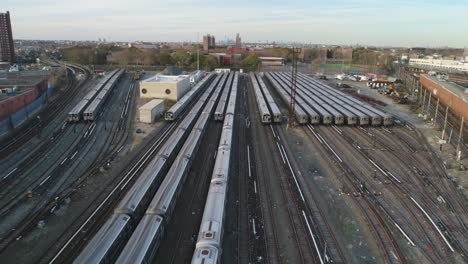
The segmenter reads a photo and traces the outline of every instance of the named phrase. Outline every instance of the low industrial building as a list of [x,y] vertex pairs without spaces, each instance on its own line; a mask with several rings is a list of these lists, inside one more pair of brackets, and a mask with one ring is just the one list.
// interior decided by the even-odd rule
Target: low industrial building
[[285,64],[285,59],[281,57],[259,57],[260,60],[262,65],[267,66],[281,66]]
[[430,70],[435,70],[447,72],[468,72],[468,62],[464,61],[453,60],[431,59],[412,59],[412,57],[409,61],[409,65],[410,67],[427,69]]
[[140,98],[148,98],[167,99],[173,101],[178,101],[185,93],[189,91],[190,87],[190,80],[189,76],[174,76],[160,75],[156,75],[140,82]]
[[154,99],[140,107],[139,110],[139,114],[140,122],[147,123],[152,123],[165,111],[164,104],[164,100],[160,99]]
[[49,73],[45,72],[34,72],[17,72],[13,73],[7,72],[0,73],[0,121],[19,111],[47,92],[48,86],[48,81]]
[[460,117],[464,117],[466,123],[468,119],[468,89],[457,84],[445,81],[438,80],[435,76],[431,76],[427,74],[422,74],[420,77],[420,82],[423,88],[428,90],[434,97],[439,98],[441,104],[450,108],[456,115]]

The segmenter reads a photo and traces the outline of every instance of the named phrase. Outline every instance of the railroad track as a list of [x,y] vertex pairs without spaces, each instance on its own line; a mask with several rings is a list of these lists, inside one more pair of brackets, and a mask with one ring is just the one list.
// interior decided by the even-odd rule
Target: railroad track
[[[423,138],[418,138],[418,144],[423,146],[423,152],[416,155],[405,155],[405,161],[412,161],[413,165],[417,170],[416,174],[425,178],[425,180],[417,179],[422,183],[431,186],[435,192],[445,199],[449,210],[461,214],[465,217],[468,216],[467,208],[463,206],[467,201],[461,193],[455,192],[447,186],[446,182],[449,178],[441,164],[442,162],[431,150],[431,148]],[[400,130],[393,130],[389,132],[393,134],[398,138],[401,139]],[[433,182],[432,178],[438,181],[437,183],[441,183],[441,186]],[[380,144],[385,145],[385,141],[380,140]],[[461,224],[463,225],[465,230],[464,221],[460,220]],[[435,177],[426,177],[431,174],[435,176]],[[458,195],[459,197],[454,197],[454,193]],[[407,144],[408,144],[406,140],[402,140]],[[432,197],[432,202],[436,202]],[[419,137],[419,134],[415,135]],[[402,160],[400,156],[400,160]]]
[[[76,249],[81,247],[87,242],[82,239],[87,233],[96,231],[100,223],[103,223],[110,211],[118,202],[118,198],[125,194],[128,189],[143,170],[151,159],[156,154],[160,147],[170,135],[173,130],[177,127],[177,122],[166,125],[161,134],[156,134],[153,138],[153,142],[147,148],[143,148],[139,154],[128,163],[134,164],[124,175],[112,189],[98,204],[89,204],[85,211],[88,212],[86,219],[77,218],[70,226],[78,226],[71,235],[66,233],[60,237],[59,242],[63,242],[56,252],[51,255],[56,245],[52,246],[41,259],[53,263],[70,262],[75,254],[77,254]],[[74,189],[63,195],[60,199],[61,202],[78,190]]]
[[[27,126],[23,128],[11,136],[3,140],[5,144],[0,147],[0,159],[6,158],[11,153],[28,141],[28,139],[40,133],[41,129],[49,124],[63,109],[63,107],[70,103],[79,91],[80,87],[89,80],[89,76],[90,72],[81,66],[74,65],[66,67],[70,74],[68,74],[68,83],[65,89],[61,93],[66,93],[59,97],[59,96],[45,107],[39,114],[42,120],[32,119]],[[73,68],[77,69],[85,74],[85,79],[77,84],[73,74],[72,75]],[[41,113],[48,113],[45,115]],[[58,136],[54,134],[54,137]],[[2,180],[0,179],[0,184]]]
[[[304,239],[301,240],[300,234],[307,234],[307,225],[303,218],[301,214],[301,209],[297,207],[299,206],[296,204],[302,200],[297,193],[292,188],[294,185],[291,180],[290,171],[286,169],[286,165],[283,161],[283,166],[279,166],[280,163],[275,163],[275,170],[277,169],[284,172],[279,175],[285,175],[279,177],[280,181],[281,191],[283,196],[283,200],[286,201],[288,213],[288,215],[294,234],[295,241],[298,246],[298,250],[301,256],[302,263],[309,263],[312,259],[312,253],[305,252],[304,245]],[[313,246],[310,239],[306,239],[307,247],[306,246],[307,251],[312,251]],[[315,257],[315,260],[321,259],[320,252],[318,252]],[[276,140],[272,140],[277,144],[281,143]],[[285,153],[283,154],[285,155],[284,159],[287,159],[287,154]],[[269,150],[273,152],[273,149]],[[284,176],[286,175],[290,177]]]
[[[379,209],[379,200],[375,198],[374,194],[370,193],[363,196],[366,199],[351,199],[361,210],[365,216],[371,231],[387,262],[392,263],[399,263],[404,261],[400,254],[400,251],[395,243],[394,239],[384,220],[381,215],[382,213]],[[308,127],[309,131],[305,128],[304,129],[311,138],[319,144],[322,149],[331,154],[336,163],[337,167],[343,172],[345,183],[347,183],[346,188],[356,195],[359,194],[367,192],[363,187],[361,179],[356,174],[347,163],[346,165],[334,149],[329,145],[330,139],[326,140],[327,136],[330,131],[322,131],[319,126],[317,129],[309,125]],[[322,135],[327,134],[326,137]]]
[[[265,182],[269,179],[265,175],[271,175],[263,172],[269,167],[265,168],[260,160],[260,156],[257,137],[255,136],[255,132],[252,132],[252,151],[250,151],[250,146],[247,144],[249,178],[256,177],[258,181],[259,196],[259,200],[262,205],[259,208],[263,217],[265,234],[265,242],[266,252],[268,256],[268,260],[272,263],[284,262],[284,261],[281,255],[282,250],[280,246],[280,240],[277,235],[278,230],[282,230],[284,226],[279,229],[274,227],[278,227],[277,219],[273,213],[274,210],[271,195],[270,197],[271,191],[270,185]],[[256,124],[261,123],[258,118],[257,107],[253,107],[254,110],[250,112],[246,121],[250,129],[256,129]],[[246,93],[247,105],[251,106],[255,104],[251,95],[251,90],[250,83],[246,81]],[[249,219],[249,223],[252,227],[252,232],[254,232],[255,223],[254,220]],[[253,169],[251,163],[251,161],[255,161]]]
[[[215,156],[221,134],[222,123],[215,122],[210,118],[206,134],[202,140],[204,148],[199,149],[193,164],[202,164],[198,167],[193,167],[188,175],[174,210],[170,223],[166,226],[165,231],[166,235],[158,249],[158,256],[154,257],[160,262],[165,263],[188,263],[192,257],[193,251],[194,241],[190,241],[194,234],[197,237],[203,214],[203,210],[208,192],[215,160]],[[171,237],[177,236],[176,242],[169,238],[169,232],[172,232]],[[195,214],[192,212],[201,212]]]
[[[40,149],[24,162],[19,165],[15,171],[15,175],[12,180],[4,183],[6,186],[0,192],[0,216],[3,216],[19,203],[27,199],[28,192],[33,192],[38,185],[48,177],[53,174],[57,174],[62,168],[63,155],[67,155],[71,150],[65,150],[65,152],[61,154],[56,154],[53,161],[52,158],[45,156],[50,147],[51,146],[47,146]],[[37,160],[46,160],[55,166],[55,164],[59,164],[55,171],[50,172],[50,174],[45,174],[40,177],[31,177],[31,174],[35,172],[36,167],[41,165]],[[79,141],[78,137],[71,145],[76,145]],[[83,127],[82,132],[87,128]],[[46,172],[50,170],[47,168]]]
[[[267,251],[269,256],[269,260],[273,263],[280,262],[285,262],[280,253],[280,252],[284,251],[280,248],[280,241],[277,234],[277,230],[285,227],[283,226],[278,226],[277,219],[273,212],[276,208],[273,208],[273,203],[271,198],[268,194],[272,193],[270,186],[264,181],[268,180],[262,177],[267,173],[262,173],[264,169],[260,169],[260,173],[257,173],[260,193],[264,193],[268,195],[260,195],[260,199],[265,201],[263,203],[268,206],[262,206],[262,211],[266,211],[267,218],[263,218],[267,228],[272,228],[269,230],[270,236],[267,235],[266,238]],[[252,225],[252,228],[255,224],[255,222],[249,221]],[[274,246],[274,250],[268,248],[272,245]],[[257,169],[262,165],[256,165]],[[261,213],[265,215],[265,212]]]
[[[415,243],[409,242],[419,246],[423,249],[428,247],[439,248],[444,245],[440,244],[436,245],[433,240],[437,240],[437,235],[428,233],[431,227],[425,226],[425,222],[422,222],[421,215],[416,214],[419,210],[414,205],[409,198],[411,194],[415,195],[416,189],[411,192],[401,190],[407,185],[417,185],[406,177],[403,179],[398,179],[402,184],[395,182],[388,182],[385,189],[390,191],[395,197],[389,198],[389,202],[396,204],[394,206],[390,205],[383,198],[381,202],[383,206],[382,208],[393,222],[398,224],[400,232],[410,233],[411,240],[415,240]],[[401,149],[397,151],[399,157],[389,157],[394,155],[388,153],[383,149],[377,152],[368,150],[363,146],[363,142],[371,144],[367,133],[355,128],[346,130],[345,134],[348,141],[355,140],[354,146],[357,153],[361,153],[365,158],[373,162],[387,174],[392,173],[388,170],[388,164],[398,164],[398,172],[393,169],[392,174],[398,176],[411,174],[410,168],[406,168],[405,163],[401,159],[402,165],[394,162],[404,155]],[[434,263],[441,263],[445,257],[437,253],[427,250],[422,253]],[[365,183],[371,183],[372,188],[378,188],[372,179],[368,179]],[[405,214],[397,208],[404,208],[407,213]],[[381,175],[384,177],[383,181],[389,181],[388,177]],[[374,149],[379,146],[373,146]],[[400,229],[405,230],[403,232]]]
[[[315,200],[313,191],[311,194],[312,198],[310,199],[304,198],[307,200],[303,203],[304,211],[307,211],[313,224],[316,233],[319,241],[317,243],[320,248],[320,252],[324,250],[324,245],[326,245],[326,249],[327,253],[324,257],[324,262],[343,263],[347,263],[349,262],[343,252],[334,233],[332,228],[321,210]],[[276,135],[278,135],[278,138],[285,138],[284,132],[279,128],[275,126]],[[284,153],[291,152],[286,140],[282,140],[283,144],[281,146],[286,148],[282,150]],[[294,159],[291,159],[292,166],[298,168],[300,167],[295,161]],[[301,175],[305,175],[307,173],[302,172]]]
[[[271,227],[270,234],[267,238],[268,244],[274,244],[275,250],[269,250],[269,260],[272,262],[279,262],[310,263],[314,258],[312,252],[312,248],[311,243],[307,235],[308,233],[302,215],[297,206],[297,197],[290,188],[289,175],[290,171],[281,163],[281,157],[276,148],[276,141],[272,138],[270,127],[261,125],[257,108],[253,114],[252,127],[260,136],[253,137],[254,151],[255,157],[263,157],[256,165],[259,184],[259,188],[264,206],[262,207],[266,212],[267,217],[263,220]],[[274,193],[278,193],[276,198],[269,197]],[[265,160],[267,165],[262,164]],[[249,95],[247,99],[252,100]],[[287,243],[288,239],[292,244]],[[251,100],[250,105],[254,104]],[[253,89],[248,89],[249,92]]]
[[[238,256],[237,263],[254,263],[260,260],[269,263],[269,253],[265,233],[262,224],[265,218],[260,202],[257,190],[257,182],[258,178],[254,169],[251,168],[251,161],[255,161],[255,157],[250,145],[252,137],[250,127],[250,106],[247,99],[247,85],[250,83],[246,81],[245,76],[241,75],[239,82],[240,82],[238,93],[239,98],[236,106],[235,126],[234,135],[236,144],[233,145],[233,150],[237,157],[238,170],[237,177],[239,177],[238,184],[239,195],[237,225],[238,234],[237,241]],[[253,234],[252,225],[249,218],[256,219],[256,223],[252,224],[258,224],[258,228],[256,228],[256,234]],[[244,208],[244,204],[250,205]]]
[[[9,143],[2,147],[0,151],[0,159],[4,158],[28,141],[28,139],[39,133],[37,128],[45,126],[53,120],[57,118],[57,116],[63,109],[73,98],[77,94],[79,89],[89,78],[89,74],[84,69],[83,71],[86,77],[80,84],[76,84],[73,76],[69,73],[69,84],[65,90],[66,94],[61,97],[60,100],[56,99],[45,107],[47,108],[41,111],[49,113],[42,117],[40,124],[35,118],[32,122],[25,130],[19,130],[19,135],[14,138],[9,140]],[[31,164],[41,157],[52,147],[54,142],[60,139],[65,134],[68,132],[69,128],[66,123],[61,123],[56,125],[50,137],[48,136],[36,147],[29,153],[33,153],[22,161],[14,168],[0,179],[0,184],[9,184],[13,181],[17,182],[23,179],[15,179],[16,176],[22,173],[29,168]],[[73,88],[75,88],[71,91],[68,91]]]
[[[85,171],[83,176],[77,179],[71,179],[71,183],[56,195],[52,193],[49,189],[53,181],[60,181],[53,185],[53,189],[59,190],[65,183],[61,176],[64,171],[70,169],[73,164],[75,156],[80,152],[84,152],[88,140],[95,128],[97,122],[87,126],[86,132],[83,136],[75,138],[74,149],[67,149],[65,154],[62,155],[60,159],[56,161],[57,165],[60,162],[58,166],[54,168],[50,174],[44,174],[43,176],[31,181],[27,186],[22,188],[15,196],[6,203],[7,207],[3,207],[0,212],[4,215],[21,202],[27,199],[25,195],[25,190],[29,190],[42,199],[36,202],[36,207],[32,209],[20,224],[15,228],[7,233],[2,239],[0,246],[0,251],[5,249],[8,244],[13,238],[17,237],[35,223],[30,221],[30,219],[36,219],[38,215],[43,215],[48,212],[51,208],[49,208],[51,204],[58,205],[57,197],[67,192],[71,188],[75,187],[84,181],[89,175],[98,173],[99,168],[109,164],[119,151],[115,151],[117,147],[122,146],[128,135],[128,128],[122,131],[114,130],[109,138],[113,138],[118,134],[120,135],[118,142],[122,145],[112,145],[106,144],[104,148],[100,149],[100,154],[102,154],[104,159],[96,159],[88,167],[88,172]],[[129,97],[132,94],[127,94],[126,102],[130,102]],[[23,177],[28,176],[25,173]],[[66,156],[65,160],[62,156]]]
[[[409,175],[415,175],[415,181],[410,185],[406,184],[403,186],[397,185],[398,191],[408,196],[413,195],[419,196],[425,202],[427,210],[445,222],[445,226],[447,230],[453,229],[448,235],[458,234],[458,239],[452,238],[453,242],[463,256],[467,256],[463,240],[466,233],[466,227],[463,218],[466,218],[465,207],[458,205],[463,198],[454,197],[454,193],[445,183],[447,176],[443,170],[441,170],[439,160],[432,160],[432,153],[428,146],[426,146],[424,142],[420,142],[420,145],[425,146],[424,152],[418,152],[419,156],[424,155],[425,159],[417,158],[413,155],[403,151],[396,153],[392,153],[395,159],[404,164],[410,163],[406,172]],[[380,145],[387,146],[388,142],[393,139],[384,133],[374,129],[372,133],[378,133],[378,141]],[[436,197],[442,197],[444,203],[448,211],[444,214],[439,214],[442,212],[435,212],[433,208],[438,208],[441,202]],[[451,252],[447,252],[447,246],[440,242],[446,256],[452,256]],[[436,195],[428,195],[428,189],[420,187],[428,185]],[[399,138],[395,130],[387,132],[395,134]],[[414,205],[412,210],[420,211]],[[408,145],[406,149],[412,149]],[[416,187],[410,189],[411,185]],[[461,232],[456,230],[462,228]],[[442,255],[441,258],[447,258]],[[438,181],[436,185],[434,181]],[[443,187],[446,191],[442,191]],[[380,139],[385,137],[385,140]]]
[[[87,218],[75,219],[72,225],[76,226],[68,230],[78,230],[72,234],[70,232],[62,234],[60,241],[56,243],[55,247],[59,247],[57,251],[49,250],[50,252],[59,252],[53,256],[44,255],[42,259],[52,259],[52,262],[60,262],[64,260],[71,261],[79,252],[86,242],[82,239],[88,235],[80,232],[85,229],[87,234],[96,232],[116,205],[120,198],[137,178],[146,166],[148,161],[159,151],[159,147],[178,125],[196,102],[198,100],[193,100],[184,110],[181,114],[180,118],[172,123],[166,125],[162,135],[157,135],[150,139],[151,145],[146,146],[141,146],[143,150],[138,152],[137,156],[131,160],[128,164],[135,164],[132,168],[117,185],[114,189],[110,190],[109,195],[105,191],[106,197],[102,196],[103,201],[98,205],[94,211],[88,213],[91,215]],[[91,208],[94,207],[92,203],[87,207]],[[75,192],[79,186],[71,191]],[[62,199],[62,200],[71,195],[69,194]],[[120,152],[121,146],[118,150]],[[156,138],[159,136],[162,138]]]
[[[84,135],[81,137],[76,137],[68,149],[66,149],[60,155],[56,155],[55,161],[51,163],[50,156],[46,156],[47,162],[52,164],[51,169],[47,169],[45,173],[40,177],[31,177],[27,171],[31,171],[35,172],[35,167],[30,168],[35,162],[37,166],[42,165],[37,162],[38,157],[43,156],[46,152],[48,148],[42,150],[34,155],[33,159],[28,159],[26,163],[22,163],[17,171],[15,179],[0,194],[0,198],[9,197],[8,200],[2,200],[0,212],[0,216],[3,216],[19,203],[28,199],[26,196],[29,192],[35,196],[41,196],[46,192],[51,181],[60,177],[63,173],[73,165],[72,161],[78,153],[87,152],[86,149],[92,146],[89,141],[91,135],[96,129],[95,129],[103,118],[100,116],[100,120],[92,124],[73,124],[70,126],[80,127],[79,134]],[[127,131],[121,131],[114,123],[115,129],[111,129],[110,135],[104,138],[103,148],[100,148],[99,152],[96,158],[90,165],[91,168],[99,164],[102,159],[110,159],[105,156],[116,152],[117,145],[111,143],[118,143],[126,139]],[[124,107],[128,107],[131,94],[127,93]],[[72,133],[69,125],[67,133]],[[120,118],[120,120],[125,120],[128,118]],[[129,92],[134,90],[130,87]],[[119,122],[120,127],[123,124]],[[21,184],[21,188],[17,187]],[[112,141],[117,140],[117,142]]]

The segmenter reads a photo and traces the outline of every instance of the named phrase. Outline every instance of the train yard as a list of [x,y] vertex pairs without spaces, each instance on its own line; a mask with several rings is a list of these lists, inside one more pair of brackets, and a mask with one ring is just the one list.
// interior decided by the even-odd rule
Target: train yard
[[[466,192],[453,184],[444,163],[420,131],[401,117],[388,114],[380,106],[368,103],[303,74],[297,76],[295,115],[296,126],[288,129],[291,72],[240,73],[209,73],[182,98],[165,112],[158,125],[137,147],[132,147],[138,85],[125,70],[117,69],[97,79],[87,68],[70,64],[68,91],[46,108],[50,115],[42,115],[41,122],[33,122],[0,148],[0,183],[5,187],[0,190],[0,261],[23,263],[366,263],[466,263],[468,256],[468,217]],[[80,80],[73,78],[78,71],[86,77]]]

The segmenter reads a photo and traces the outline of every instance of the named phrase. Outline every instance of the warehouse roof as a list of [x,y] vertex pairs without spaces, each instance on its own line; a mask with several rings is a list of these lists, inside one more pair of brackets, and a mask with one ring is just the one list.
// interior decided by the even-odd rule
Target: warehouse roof
[[442,87],[451,92],[462,99],[467,99],[468,97],[467,88],[464,87],[454,83],[446,81],[442,81],[437,78],[437,77],[426,74],[421,75],[428,79]]
[[168,66],[160,73],[163,75],[168,75],[177,76],[183,73],[183,70],[175,66]]
[[160,75],[155,75],[144,80],[141,82],[146,82],[165,83],[176,83],[182,80],[187,78],[187,76],[178,76]]
[[284,60],[284,58],[280,57],[259,57],[260,60]]
[[154,99],[150,101],[139,108],[141,110],[151,110],[155,108],[157,106],[164,103],[164,100],[160,99]]

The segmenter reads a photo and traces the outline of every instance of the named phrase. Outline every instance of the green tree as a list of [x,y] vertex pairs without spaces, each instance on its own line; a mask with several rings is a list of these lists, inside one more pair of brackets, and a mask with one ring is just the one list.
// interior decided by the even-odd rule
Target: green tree
[[256,71],[258,68],[261,62],[259,58],[256,54],[252,54],[248,56],[240,63],[240,66],[243,70],[247,72],[252,71]]
[[176,65],[180,68],[182,68],[186,70],[189,70],[190,67],[192,62],[192,56],[190,53],[190,52],[179,50],[181,51],[176,51],[172,54],[172,58],[175,65]]
[[159,65],[164,65],[162,66],[168,65],[172,65],[173,61],[172,62],[172,57],[166,52],[162,52],[158,57]]
[[219,66],[218,60],[213,56],[208,55],[204,55],[206,56],[203,56],[203,64],[201,60],[200,63],[200,65],[203,65],[203,67],[206,71],[210,71]]

